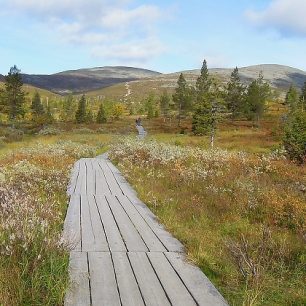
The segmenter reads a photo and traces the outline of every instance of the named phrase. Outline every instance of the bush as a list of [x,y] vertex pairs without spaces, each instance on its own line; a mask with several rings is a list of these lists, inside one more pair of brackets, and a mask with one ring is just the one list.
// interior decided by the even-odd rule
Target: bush
[[73,133],[80,134],[91,134],[95,133],[95,131],[91,129],[87,128],[78,128],[80,129],[75,129],[74,128]]
[[61,133],[62,133],[62,131],[54,127],[47,126],[47,127],[42,128],[38,133],[38,135],[57,135]]
[[300,113],[295,113],[289,117],[287,124],[285,128],[285,133],[283,139],[283,143],[288,156],[292,160],[297,161],[300,165],[306,161],[306,115],[305,111]]
[[13,128],[7,128],[1,131],[1,135],[4,136],[3,141],[6,142],[12,142],[19,141],[23,140],[24,132],[21,130]]

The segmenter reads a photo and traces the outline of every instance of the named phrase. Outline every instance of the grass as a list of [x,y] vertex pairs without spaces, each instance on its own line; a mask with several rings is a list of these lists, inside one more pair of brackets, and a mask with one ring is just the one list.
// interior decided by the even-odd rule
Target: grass
[[65,133],[61,135],[38,137],[28,136],[22,142],[6,144],[0,151],[0,290],[0,306],[29,305],[62,305],[64,297],[68,284],[68,259],[69,243],[61,239],[61,235],[68,202],[66,191],[72,165],[78,158],[94,156],[106,150],[105,145],[112,136],[107,135],[71,134]]
[[239,153],[223,151],[208,151],[186,144],[179,146],[164,144],[159,137],[159,142],[147,141],[142,143],[126,139],[112,147],[111,156],[137,191],[141,199],[150,207],[160,220],[185,246],[189,257],[215,284],[231,305],[305,305],[304,281],[305,277],[305,247],[303,236],[305,232],[306,170],[287,161],[281,155],[267,154],[260,156],[248,153]]

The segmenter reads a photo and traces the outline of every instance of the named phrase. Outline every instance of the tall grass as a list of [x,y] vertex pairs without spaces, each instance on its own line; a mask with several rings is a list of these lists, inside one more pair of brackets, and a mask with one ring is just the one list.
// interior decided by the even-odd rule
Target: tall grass
[[66,190],[72,165],[78,158],[94,156],[97,152],[97,147],[69,141],[51,143],[43,141],[37,144],[11,151],[6,151],[5,155],[0,159],[0,305],[6,306],[23,305],[62,305],[68,281],[68,260],[69,242],[62,240],[62,229],[67,206]]
[[126,139],[112,146],[111,156],[136,189],[141,197],[150,207],[171,232],[184,243],[189,256],[217,286],[231,305],[303,305],[305,301],[304,283],[305,275],[305,212],[306,190],[305,169],[290,163],[282,156],[281,152],[261,155],[221,150],[204,150],[197,148],[177,146],[150,141],[144,142]]

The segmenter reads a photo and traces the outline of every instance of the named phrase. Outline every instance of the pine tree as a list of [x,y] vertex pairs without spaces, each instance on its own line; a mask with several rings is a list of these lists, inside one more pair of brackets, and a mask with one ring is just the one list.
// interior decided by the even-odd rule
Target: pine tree
[[105,109],[102,103],[101,102],[98,113],[97,114],[96,122],[99,124],[105,123],[107,122],[107,118]]
[[19,116],[24,116],[25,112],[23,106],[25,102],[25,94],[22,88],[23,83],[22,78],[20,74],[20,70],[14,65],[10,70],[7,76],[5,76],[5,80],[4,103],[4,112],[8,114],[11,120],[15,120]]
[[244,97],[244,86],[241,84],[239,75],[239,71],[237,67],[233,70],[233,71],[231,75],[230,80],[227,85],[227,90],[225,100],[228,109],[231,113],[232,119],[234,119],[238,117],[241,113],[243,109]]
[[51,107],[50,102],[47,107],[46,118],[46,122],[50,124],[54,122],[55,121],[52,111],[51,112]]
[[154,95],[152,94],[150,94],[146,100],[145,102],[145,106],[147,113],[147,117],[148,119],[152,119],[154,116]]
[[286,95],[285,102],[285,104],[289,106],[290,112],[295,112],[298,108],[300,100],[299,99],[299,95],[297,89],[292,85],[291,85]]
[[31,108],[33,116],[35,117],[40,116],[45,114],[45,111],[43,106],[41,102],[41,98],[39,93],[36,91],[32,100]]
[[80,99],[78,104],[78,108],[75,115],[76,121],[76,122],[80,124],[81,123],[85,123],[86,119],[86,100],[85,95],[82,95],[81,99]]
[[262,73],[260,73],[258,78],[250,83],[247,90],[245,108],[245,112],[248,118],[249,119],[257,122],[257,126],[259,126],[259,122],[261,118],[264,113],[266,107],[266,103],[268,99],[271,95],[271,91],[270,86],[267,82],[264,81]]
[[170,108],[170,98],[167,92],[165,90],[160,98],[160,108],[165,122],[165,118],[168,116]]
[[173,100],[175,103],[177,107],[178,111],[178,126],[180,126],[181,122],[182,115],[189,109],[191,108],[192,100],[192,95],[190,87],[188,86],[183,74],[181,73],[178,80],[177,85],[178,85],[175,90],[175,92],[173,95]]

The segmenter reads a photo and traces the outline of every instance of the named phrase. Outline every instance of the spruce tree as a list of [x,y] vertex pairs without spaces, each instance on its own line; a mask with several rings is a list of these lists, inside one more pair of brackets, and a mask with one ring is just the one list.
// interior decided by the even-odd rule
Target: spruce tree
[[101,102],[98,113],[97,114],[96,122],[99,124],[105,123],[107,122],[107,118],[105,109],[102,103]]
[[245,112],[247,116],[250,120],[256,121],[258,127],[259,126],[259,122],[265,111],[268,98],[271,97],[271,89],[268,83],[264,81],[262,73],[260,73],[258,78],[250,83],[247,90],[245,108]]
[[93,114],[91,110],[89,110],[86,115],[86,121],[85,119],[86,123],[93,123]]
[[86,122],[86,100],[85,95],[82,95],[81,99],[80,99],[78,104],[78,108],[75,115],[76,121],[77,123],[81,124]]
[[74,104],[74,100],[72,95],[70,93],[64,100],[62,105],[61,120],[65,122],[73,120],[74,108],[75,110]]
[[152,119],[154,116],[154,95],[152,94],[150,94],[146,100],[145,103],[145,107],[147,111],[147,117],[148,119]]
[[232,118],[233,119],[237,118],[241,113],[243,108],[244,98],[244,86],[241,84],[239,75],[239,71],[237,67],[236,67],[231,74],[230,80],[227,85],[227,88],[225,100],[228,110],[231,114]]
[[45,114],[45,111],[43,106],[41,102],[41,98],[39,93],[36,91],[32,100],[31,108],[33,116],[40,116]]
[[192,101],[192,95],[190,87],[188,86],[183,74],[184,73],[181,73],[178,80],[176,90],[175,88],[175,92],[173,95],[173,100],[175,103],[177,107],[178,111],[178,126],[182,125],[181,124],[182,115],[189,109],[190,109]]
[[219,93],[218,86],[212,82],[207,67],[207,63],[205,59],[201,69],[201,74],[198,78],[196,84],[196,104],[192,120],[192,130],[195,135],[210,135],[211,142],[211,146],[215,145],[214,144],[214,139],[215,133],[217,126],[217,120],[219,108]]
[[285,102],[286,106],[287,104],[291,112],[295,112],[298,108],[300,100],[299,99],[299,95],[297,89],[292,85],[291,85],[286,95]]
[[11,120],[15,120],[19,116],[24,116],[25,112],[23,107],[25,102],[25,94],[22,88],[23,84],[21,75],[20,74],[20,70],[14,65],[10,70],[8,74],[5,78],[4,105],[4,112],[8,114]]
[[168,91],[164,91],[161,97],[160,98],[160,108],[165,122],[165,118],[168,116],[170,107],[170,98],[167,92]]
[[47,107],[46,118],[47,123],[51,124],[52,123],[55,121],[51,108],[51,103],[49,103]]

